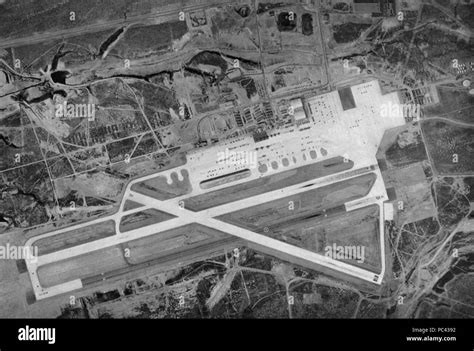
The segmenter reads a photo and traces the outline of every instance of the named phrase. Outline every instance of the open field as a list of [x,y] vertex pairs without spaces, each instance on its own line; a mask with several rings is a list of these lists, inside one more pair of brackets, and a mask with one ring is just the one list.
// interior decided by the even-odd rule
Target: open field
[[130,210],[144,206],[142,204],[135,202],[131,200],[126,200],[124,204],[123,210],[125,211]]
[[111,50],[111,54],[124,58],[133,59],[145,56],[155,56],[161,52],[168,51],[171,47],[172,41],[181,38],[187,31],[187,26],[185,21],[175,21],[160,24],[138,27],[133,27],[127,30],[122,40]]
[[[41,150],[35,137],[34,130],[31,124],[25,124],[26,121],[21,116],[22,112],[18,112],[17,114],[12,115],[7,119],[15,119],[14,123],[18,123],[21,129],[9,129],[5,117],[0,125],[2,131],[1,134],[0,151],[2,156],[0,160],[0,171],[28,164],[42,160]],[[19,160],[16,156],[20,147],[23,151]]]
[[130,264],[140,264],[154,259],[165,252],[170,252],[183,249],[195,245],[205,245],[212,242],[218,241],[223,238],[230,236],[214,229],[197,224],[193,224],[182,227],[180,227],[151,236],[129,242],[122,245],[130,249],[131,254],[127,261]]
[[390,129],[385,132],[376,156],[381,170],[384,171],[388,169],[406,167],[415,163],[427,160],[426,148],[425,147],[419,126],[408,124],[399,127]]
[[[271,237],[324,255],[328,246],[355,246],[364,247],[365,254],[361,263],[351,259],[347,263],[376,272],[379,272],[381,268],[379,230],[379,211],[378,206],[371,206],[349,212],[345,210],[344,203],[363,197],[368,194],[375,180],[375,174],[367,174],[362,176],[294,196],[251,207],[219,217],[221,220],[255,231],[262,233]],[[290,209],[291,204],[295,205],[294,210]],[[351,230],[347,231],[350,226]]]
[[190,193],[192,189],[189,179],[189,174],[186,170],[182,170],[179,175],[177,172],[172,172],[169,179],[165,176],[158,176],[149,180],[133,185],[131,189],[139,193],[150,196],[162,201],[167,200]]
[[239,211],[227,214],[217,218],[223,221],[237,225],[247,229],[260,232],[266,227],[269,233],[275,228],[278,229],[290,222],[291,223],[306,218],[326,215],[326,210],[332,209],[342,205],[347,202],[361,198],[368,194],[374,183],[376,178],[375,174],[371,173],[345,181],[333,184],[299,194],[295,196],[289,196],[281,199],[268,202],[260,205],[249,207]]
[[56,40],[31,45],[27,45],[18,47],[12,49],[14,53],[15,59],[19,59],[21,64],[21,68],[30,70],[35,71],[43,68],[50,64],[60,45],[62,41]]
[[142,264],[161,258],[163,262],[174,257],[181,257],[186,250],[196,250],[196,252],[205,252],[203,248],[216,246],[221,241],[231,237],[219,231],[196,224],[186,226],[177,228],[139,239],[102,249],[41,266],[37,272],[42,285],[46,287],[53,286],[76,279],[88,279],[94,281],[96,276],[102,276],[112,272],[123,274],[127,272],[128,268],[135,265]]
[[[339,259],[344,262],[374,272],[380,272],[381,268],[380,235],[378,226],[380,213],[378,206],[370,206],[349,212],[339,211],[338,213],[330,214],[326,217],[321,216],[314,218],[305,219],[299,222],[294,223],[290,226],[284,226],[276,228],[271,228],[268,234],[276,239],[284,241],[296,246],[305,248],[323,255],[336,245],[336,248],[340,246],[345,247],[363,247],[363,253],[361,262],[357,259]],[[321,267],[317,269],[329,275],[334,275],[334,272],[329,271]],[[300,263],[286,257],[284,258],[298,264]]]
[[202,245],[190,247],[184,250],[171,250],[162,255],[150,260],[106,273],[88,277],[82,280],[83,287],[90,287],[98,284],[102,285],[104,278],[107,280],[120,280],[127,276],[129,279],[136,278],[137,275],[152,271],[155,272],[165,272],[176,268],[212,257],[225,250],[230,251],[234,248],[243,245],[242,241],[238,238],[232,237],[228,237],[220,240],[208,240]]
[[122,248],[119,245],[107,248],[90,252],[87,254],[56,262],[42,266],[38,269],[37,273],[42,286],[46,287],[50,287],[76,279],[106,272],[125,267],[127,265]]
[[[324,255],[327,249],[334,245],[343,247],[354,246],[364,248],[362,263],[355,259],[343,259],[341,260],[353,265],[376,272],[379,272],[381,268],[381,258],[379,232],[379,207],[374,205],[348,212],[319,221],[315,221],[314,226],[310,225],[296,231],[290,232],[293,236],[300,233],[303,234],[301,240],[313,250]],[[286,232],[282,235],[289,235]]]
[[474,152],[474,128],[465,128],[445,122],[425,120],[422,124],[422,128],[424,133],[427,145],[428,151],[435,165],[433,165],[440,174],[461,174],[470,172],[474,172],[474,159],[472,156]]
[[325,267],[313,262],[309,262],[294,256],[257,244],[249,243],[248,246],[250,249],[254,250],[260,254],[267,255],[300,267],[305,267],[301,269],[313,270],[317,274],[323,276],[330,277],[347,282],[363,291],[376,294],[380,293],[380,286],[367,281],[364,281],[360,279],[342,272]]
[[429,183],[426,177],[421,163],[417,163],[407,167],[392,169],[384,173],[384,178],[387,188],[393,188],[396,196],[394,200],[394,207],[396,210],[396,222],[400,224],[414,222],[429,217],[434,216],[436,212],[435,204],[433,200]]
[[253,180],[248,182],[218,190],[186,199],[185,202],[185,207],[193,211],[199,211],[264,193],[310,180],[326,176],[353,168],[353,162],[344,162],[343,157],[335,157],[324,161],[304,166],[291,170]]
[[99,223],[93,226],[88,226],[78,229],[47,237],[40,239],[33,244],[38,247],[38,254],[42,255],[72,247],[89,242],[114,235],[115,233],[114,222],[110,220],[105,222]]
[[[389,163],[391,165],[395,167],[402,167],[407,166],[416,162],[422,161],[427,159],[426,150],[420,134],[413,136],[414,142],[407,145],[400,146],[401,143],[395,143],[387,150],[386,155],[386,159]],[[406,133],[402,133],[399,138],[405,134]],[[410,132],[406,132],[407,135]]]
[[425,108],[425,115],[428,117],[442,117],[456,121],[468,123],[474,123],[474,96],[469,94],[467,89],[463,91],[453,89],[448,87],[443,87],[441,86],[437,88],[440,100],[440,103],[434,106]]
[[124,232],[136,229],[145,226],[161,222],[175,217],[175,216],[159,211],[155,209],[147,209],[147,210],[124,216],[121,220],[119,228],[120,232]]
[[292,314],[294,318],[352,318],[356,310],[359,296],[356,293],[337,288],[319,286],[309,283],[300,283],[293,286],[290,293],[294,298],[294,305],[292,306]]
[[288,242],[296,246],[305,248],[323,255],[334,245],[343,247],[354,246],[364,247],[363,262],[357,262],[357,259],[341,259],[341,260],[359,267],[370,270],[375,272],[379,272],[381,268],[381,259],[378,223],[379,225],[379,210],[378,206],[369,206],[363,208],[348,212],[341,209],[338,212],[330,213],[326,216],[320,216],[301,220],[290,225],[273,228],[269,231],[270,235],[280,240]]
[[[30,36],[40,33],[59,31],[73,31],[79,29],[88,33],[87,28],[95,28],[99,30],[103,27],[107,27],[107,24],[112,23],[118,26],[128,18],[149,18],[154,13],[158,16],[165,10],[171,10],[170,2],[166,0],[155,0],[144,3],[136,0],[108,0],[99,2],[92,0],[74,1],[68,0],[64,1],[56,0],[40,0],[32,2],[26,1],[1,3],[0,8],[0,30],[3,38]],[[190,2],[179,2],[183,6],[190,5]],[[54,18],[55,20],[44,20]],[[176,9],[176,19],[178,12]]]

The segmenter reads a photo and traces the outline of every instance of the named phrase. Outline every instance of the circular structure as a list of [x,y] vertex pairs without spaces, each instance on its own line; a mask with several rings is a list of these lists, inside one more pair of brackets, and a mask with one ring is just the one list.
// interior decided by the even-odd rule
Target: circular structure
[[310,156],[312,159],[316,159],[317,158],[317,154],[315,150],[311,150],[310,152]]
[[471,84],[470,80],[466,79],[467,80],[464,80],[462,84],[463,84],[464,87],[469,87]]
[[276,161],[272,161],[271,163],[271,167],[275,170],[279,169],[278,168],[278,163]]
[[265,173],[269,170],[268,169],[267,165],[262,163],[262,165],[261,163],[258,167],[258,171],[261,173]]
[[289,165],[289,160],[287,158],[283,158],[282,161],[282,163],[284,167],[288,167]]

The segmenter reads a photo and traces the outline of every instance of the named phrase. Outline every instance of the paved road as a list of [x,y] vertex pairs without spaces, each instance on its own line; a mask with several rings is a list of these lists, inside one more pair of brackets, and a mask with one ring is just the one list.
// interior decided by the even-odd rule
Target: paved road
[[420,121],[424,122],[433,120],[438,121],[442,121],[447,123],[450,124],[456,125],[461,127],[470,128],[474,128],[474,123],[469,123],[455,120],[447,118],[442,117],[438,117],[434,116],[436,117],[430,117],[424,118]]

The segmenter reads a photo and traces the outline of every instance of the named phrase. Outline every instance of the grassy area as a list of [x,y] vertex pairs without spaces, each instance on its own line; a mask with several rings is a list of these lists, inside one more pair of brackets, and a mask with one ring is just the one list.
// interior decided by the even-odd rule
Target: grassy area
[[190,193],[191,189],[191,185],[189,179],[189,175],[186,170],[182,170],[181,173],[183,180],[178,180],[178,173],[172,172],[170,176],[171,180],[171,184],[168,184],[168,179],[164,176],[158,176],[149,180],[144,181],[144,182],[132,185],[132,190],[146,195],[151,196],[160,200],[166,200],[170,199]]
[[474,95],[470,95],[467,90],[451,89],[453,88],[439,86],[437,89],[440,101],[440,103],[434,106],[425,108],[424,111],[426,117],[441,117],[466,123],[472,123],[474,126]]
[[237,185],[229,187],[186,199],[185,204],[186,208],[195,211],[199,211],[264,193],[325,176],[337,173],[346,170],[353,168],[353,161],[344,162],[342,157],[336,157],[320,162],[300,167],[299,168],[264,177]]
[[87,226],[76,230],[70,231],[40,239],[33,244],[38,247],[39,256],[76,246],[110,236],[115,235],[114,222],[111,220],[91,226]]
[[474,171],[474,158],[472,157],[474,150],[474,128],[463,128],[446,122],[425,120],[422,124],[422,127],[427,145],[428,151],[436,169],[440,174],[462,174]]

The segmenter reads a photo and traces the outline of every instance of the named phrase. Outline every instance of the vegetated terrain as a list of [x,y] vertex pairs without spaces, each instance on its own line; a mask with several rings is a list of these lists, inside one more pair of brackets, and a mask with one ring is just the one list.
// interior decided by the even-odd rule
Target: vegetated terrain
[[[158,176],[149,180],[133,185],[132,190],[154,197],[162,201],[188,194],[191,190],[191,184],[189,178],[189,174],[187,170],[184,169],[179,171],[180,175],[177,172],[171,172],[170,177],[171,182],[169,185],[167,177],[163,176]],[[179,176],[183,177],[183,179],[179,181]]]
[[344,284],[323,276],[314,271],[290,264],[272,257],[244,247],[238,247],[238,256],[233,251],[217,255],[205,261],[198,261],[175,270],[152,274],[123,283],[123,288],[102,292],[97,292],[81,299],[83,303],[78,307],[64,306],[61,318],[290,318],[351,318],[355,316],[362,318],[384,318],[387,310],[387,303]]
[[434,168],[441,174],[460,174],[474,172],[474,159],[472,156],[474,152],[474,128],[464,128],[457,125],[442,121],[434,121],[426,120],[422,122],[422,127],[427,145],[428,151],[434,164]]
[[386,152],[386,159],[395,167],[402,167],[417,162],[422,161],[427,159],[426,150],[421,136],[420,134],[414,137],[414,142],[407,145],[400,143],[394,143]]
[[359,38],[363,31],[367,29],[371,26],[370,24],[356,23],[349,23],[351,22],[333,26],[333,33],[334,39],[338,44],[347,43],[354,41]]
[[194,211],[198,211],[256,195],[310,180],[329,175],[346,170],[351,169],[354,163],[351,161],[345,163],[342,157],[336,157],[288,171],[284,171],[276,175],[271,175],[240,184],[209,192],[205,194],[192,197],[185,199],[185,207]]
[[[269,229],[271,234],[273,226],[276,229],[286,225],[293,224],[299,220],[309,219],[313,217],[323,216],[323,213],[332,211],[338,212],[339,207],[344,205],[344,203],[361,198],[368,194],[374,183],[376,178],[374,174],[370,173],[361,176],[315,189],[291,196],[246,208],[218,217],[221,220],[255,231],[261,231],[265,228]],[[289,202],[294,202],[294,209],[289,209]]]
[[[185,257],[199,256],[208,252],[212,248],[221,246],[237,239],[222,232],[193,223],[184,227],[175,228],[124,243],[103,248],[40,266],[38,270],[38,277],[44,286],[53,286],[76,279],[83,279],[83,285],[103,280],[103,275],[118,276],[148,267],[152,267],[171,261],[181,260]],[[152,211],[148,218],[141,217],[141,220],[150,220],[156,222],[169,219],[173,216]],[[70,242],[69,248],[80,244],[77,239],[75,243]],[[128,225],[126,230],[130,230],[132,226]],[[130,251],[126,255],[126,249]],[[90,231],[85,229],[84,233]]]
[[0,185],[4,192],[4,196],[0,199],[0,219],[8,226],[5,228],[22,227],[27,227],[47,222],[48,218],[46,208],[50,206],[54,206],[56,198],[54,196],[52,185],[44,162],[41,162],[17,168],[2,173],[2,179]]
[[[84,26],[116,20],[120,20],[124,19],[124,14],[133,15],[144,15],[154,10],[158,10],[164,6],[170,3],[165,0],[154,0],[148,3],[144,6],[140,6],[140,1],[134,0],[107,0],[98,2],[94,0],[71,1],[53,0],[39,0],[32,2],[27,1],[17,2],[13,2],[7,1],[0,4],[0,32],[4,38],[13,37],[26,36],[47,31],[66,29],[73,29],[79,26]],[[54,21],[44,20],[49,18],[54,18]]]
[[127,30],[124,36],[110,52],[111,55],[116,55],[125,59],[134,59],[140,57],[156,55],[168,51],[171,47],[172,41],[181,38],[187,31],[187,26],[185,21],[175,21],[159,24],[140,27],[133,27]]
[[93,226],[88,226],[75,230],[69,231],[39,239],[33,244],[38,247],[38,255],[44,255],[53,252],[62,250],[79,245],[114,235],[115,233],[114,225],[113,221],[105,221],[107,222],[100,223]]
[[161,222],[176,217],[155,209],[147,209],[147,210],[124,216],[121,221],[119,228],[120,232],[124,232],[136,229]]
[[465,123],[470,123],[474,125],[474,95],[469,94],[468,90],[453,89],[452,87],[439,86],[437,87],[440,103],[433,106],[426,107],[424,110],[426,117],[440,117]]
[[[463,255],[456,259],[449,270],[441,276],[434,286],[431,293],[425,295],[421,300],[415,314],[417,318],[473,318],[474,314],[474,298],[472,292],[474,288],[474,275],[470,273],[469,268],[474,263],[474,256],[471,252],[470,254]],[[460,233],[456,235],[462,240],[453,239],[456,242],[464,241],[460,237],[472,237],[473,233]]]
[[470,209],[469,200],[467,196],[470,190],[460,178],[444,177],[433,183],[432,190],[438,211],[438,217],[441,224],[442,225],[448,228],[455,225],[469,213]]

